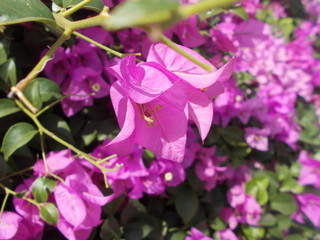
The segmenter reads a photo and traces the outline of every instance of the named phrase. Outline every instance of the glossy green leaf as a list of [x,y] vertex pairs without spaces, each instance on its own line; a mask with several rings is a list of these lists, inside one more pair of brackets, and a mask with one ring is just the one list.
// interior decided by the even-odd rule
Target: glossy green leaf
[[232,13],[233,13],[243,19],[247,21],[249,17],[246,11],[243,7],[237,7],[239,8],[235,8],[228,10]]
[[55,205],[51,203],[47,203],[47,204],[42,207],[41,206],[40,213],[40,217],[47,223],[51,225],[56,225],[58,223],[59,215],[58,209],[57,209]]
[[297,194],[301,194],[304,190],[304,186],[299,185],[296,179],[289,177],[283,181],[279,190],[281,192],[293,192]]
[[16,150],[29,142],[38,132],[31,124],[23,122],[19,122],[10,127],[6,134],[5,135],[2,144],[2,151],[4,154],[4,158],[7,160]]
[[23,92],[25,96],[33,105],[35,107],[38,109],[41,109],[42,107],[42,100],[40,95],[39,86],[39,82],[35,81],[32,82],[26,86],[26,87],[23,91]]
[[0,78],[6,83],[7,87],[11,88],[10,87],[15,85],[17,81],[16,68],[16,67],[15,63],[13,59],[8,59],[5,63],[0,66]]
[[264,237],[265,229],[263,228],[254,227],[250,226],[244,226],[243,225],[242,230],[245,235],[247,240],[253,240],[262,239]]
[[47,202],[49,193],[53,190],[57,183],[58,182],[48,178],[38,178],[33,182],[32,187],[32,194],[35,200],[40,203],[45,202]]
[[1,118],[6,116],[17,112],[20,111],[20,108],[18,108],[13,100],[7,99],[0,99],[0,118]]
[[48,24],[55,25],[54,18],[49,8],[45,4],[38,0],[0,0],[0,25],[4,25],[20,23],[24,22],[35,21],[42,22]]
[[179,5],[178,1],[174,0],[138,0],[132,1],[126,1],[120,4],[111,11],[110,17],[106,23],[108,29],[112,29],[116,30],[133,26],[146,25],[166,21],[172,17],[172,13],[176,10]]
[[199,208],[199,200],[196,192],[191,189],[188,189],[182,188],[175,197],[175,207],[178,214],[182,219],[185,224],[188,224],[193,217],[194,217],[197,212]]
[[45,102],[49,101],[53,99],[57,99],[62,97],[61,91],[59,86],[53,81],[49,79],[45,78],[37,78],[32,81],[33,82],[38,82],[39,86],[39,93],[43,102]]
[[[94,11],[99,12],[103,9],[104,5],[102,1],[100,0],[93,0],[93,1],[85,5],[83,8],[89,9]],[[63,9],[64,8],[68,8],[73,6],[83,1],[84,0],[61,0]],[[60,6],[62,6],[61,5],[57,4]]]
[[295,199],[291,194],[287,193],[281,193],[273,196],[272,196],[270,200],[271,202],[270,206],[272,210],[274,210],[286,215],[289,215],[293,213],[297,210],[297,205]]
[[257,176],[253,178],[246,184],[246,192],[251,195],[255,197],[260,205],[263,205],[267,203],[269,198],[268,194],[267,189],[270,183],[270,181],[268,177],[264,176]]

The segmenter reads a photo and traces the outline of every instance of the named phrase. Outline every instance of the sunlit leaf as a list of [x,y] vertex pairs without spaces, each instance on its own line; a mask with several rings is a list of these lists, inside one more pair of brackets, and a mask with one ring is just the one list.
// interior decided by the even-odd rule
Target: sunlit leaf
[[6,134],[5,135],[2,144],[2,150],[4,154],[4,158],[7,160],[17,149],[26,144],[36,135],[38,131],[31,124],[23,122],[19,122],[10,127]]
[[36,21],[45,23],[55,25],[54,18],[49,8],[47,8],[45,4],[38,0],[0,0],[0,25],[4,25],[13,24],[32,21]]

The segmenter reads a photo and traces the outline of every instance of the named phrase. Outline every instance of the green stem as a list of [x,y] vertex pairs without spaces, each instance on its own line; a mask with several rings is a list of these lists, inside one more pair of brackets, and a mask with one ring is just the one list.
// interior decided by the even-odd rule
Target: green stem
[[19,174],[29,171],[33,169],[33,166],[30,167],[22,170],[21,170],[17,172],[15,172],[6,176],[5,176],[1,178],[0,177],[0,181],[2,181],[8,178],[10,178]]
[[69,97],[68,95],[66,96],[64,96],[58,99],[46,106],[34,115],[36,116],[34,117],[38,117],[46,111],[52,107],[66,98]]
[[163,35],[161,33],[160,37],[160,41],[167,45],[169,47],[183,56],[197,65],[209,72],[211,72],[213,69],[211,65],[208,65],[197,59],[191,55],[186,52],[169,39]]
[[5,189],[5,192],[6,194],[2,203],[1,209],[0,212],[0,222],[1,220],[1,219],[4,209],[10,193]]
[[62,13],[63,18],[64,17],[67,17],[79,10],[83,7],[89,3],[93,1],[94,0],[83,0],[83,1],[77,4],[66,11]]
[[56,141],[60,143],[66,147],[70,149],[74,152],[80,155],[89,162],[95,166],[102,171],[108,171],[109,169],[104,167],[100,165],[100,163],[94,160],[87,154],[78,149],[71,144],[65,141],[57,136],[56,135],[45,128],[44,128],[35,115],[33,114],[29,111],[17,100],[15,100],[16,103],[22,110],[24,112],[31,118],[38,128],[41,133],[41,131]]
[[92,27],[97,26],[101,26],[101,25],[103,21],[107,21],[108,18],[109,20],[109,16],[106,12],[105,14],[106,9],[105,11],[103,11],[98,15],[86,19],[75,21],[71,21],[63,17],[61,13],[58,13],[54,14],[55,19],[58,26],[62,27],[64,29],[71,28],[69,29],[75,30]]
[[189,5],[183,5],[178,8],[178,13],[182,19],[184,19],[188,18],[193,15],[198,13],[212,9],[217,9],[226,8],[230,6],[232,4],[238,1],[239,0],[205,0],[203,1],[199,1],[198,3]]
[[49,173],[49,170],[46,158],[45,149],[44,142],[43,131],[40,129],[39,128],[40,140],[41,150],[42,154],[42,158],[44,163],[46,175],[47,174]]
[[[0,187],[4,189],[6,193],[8,193],[14,196],[18,195],[16,194],[19,194],[14,191],[6,187],[2,184],[0,182]],[[36,206],[39,208],[41,207],[41,204],[40,204],[34,200],[26,197],[24,196],[21,198]]]
[[[19,90],[23,90],[43,69],[48,61],[51,60],[53,55],[58,48],[59,47],[69,38],[72,33],[73,30],[69,28],[67,29],[65,29],[65,31],[63,33],[53,45],[49,50],[42,58],[38,63],[26,77],[19,82],[16,86]],[[8,97],[12,97],[13,94],[12,91],[8,94]]]
[[142,54],[140,53],[134,53],[126,54],[118,52],[103,45],[97,42],[92,39],[85,36],[78,32],[74,31],[73,34],[87,41],[108,52],[112,54],[121,58],[122,58],[128,55],[134,55],[139,56]]

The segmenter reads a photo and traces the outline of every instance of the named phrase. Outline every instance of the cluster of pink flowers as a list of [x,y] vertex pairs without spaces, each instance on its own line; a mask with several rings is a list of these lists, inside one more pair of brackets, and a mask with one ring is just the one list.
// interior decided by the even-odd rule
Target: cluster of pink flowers
[[[48,202],[55,203],[59,212],[59,218],[57,223],[57,227],[62,234],[68,239],[87,239],[93,228],[101,224],[101,207],[105,205],[109,199],[103,195],[96,185],[92,181],[90,176],[87,171],[72,154],[70,150],[65,150],[58,152],[52,152],[47,155],[47,163],[49,172],[59,177],[59,180],[50,194],[48,198]],[[12,212],[4,212],[2,219],[5,223],[0,225],[2,235],[0,239],[42,239],[42,236],[45,224],[41,218],[39,208],[26,200],[22,198],[14,197],[13,202],[16,213]],[[42,177],[46,174],[45,168],[43,160],[39,160],[34,166],[34,176],[26,179],[14,190],[19,193],[25,192],[26,197],[33,199],[32,192],[32,185],[37,178]]]
[[[320,11],[314,0],[306,4],[313,20],[303,22],[294,32],[295,40],[289,43],[274,32],[269,25],[255,18],[256,10],[264,8],[263,4],[255,0],[241,3],[250,17],[247,21],[231,13],[222,13],[220,22],[212,29],[207,37],[202,36],[198,30],[199,24],[197,17],[191,17],[165,33],[169,38],[177,37],[184,46],[176,46],[213,69],[208,72],[162,43],[151,43],[145,31],[134,29],[122,30],[112,35],[95,28],[81,32],[102,44],[114,45],[113,38],[117,38],[126,53],[142,52],[140,61],[134,54],[121,58],[108,59],[102,51],[80,39],[72,48],[58,50],[53,60],[48,63],[44,71],[46,75],[57,83],[68,98],[62,101],[62,110],[69,117],[79,112],[84,106],[93,106],[95,98],[110,96],[120,130],[119,134],[112,139],[107,139],[91,153],[94,157],[102,159],[114,154],[118,154],[103,166],[116,169],[107,173],[108,184],[112,187],[113,193],[107,197],[102,194],[97,186],[103,177],[100,170],[80,157],[73,157],[70,150],[49,153],[47,157],[48,171],[60,179],[50,194],[48,202],[55,204],[59,212],[58,229],[67,239],[87,239],[93,228],[101,224],[101,207],[124,193],[131,199],[141,199],[145,194],[166,196],[166,188],[177,186],[186,180],[186,168],[194,167],[196,175],[204,184],[204,189],[209,192],[221,183],[227,186],[226,203],[218,214],[228,227],[217,232],[220,239],[239,239],[233,231],[241,224],[258,226],[263,211],[257,200],[245,192],[246,184],[251,178],[250,167],[242,164],[235,169],[228,160],[228,156],[217,156],[217,146],[205,147],[199,144],[191,126],[198,129],[200,141],[204,142],[213,124],[225,127],[235,118],[239,119],[243,127],[244,139],[251,148],[265,152],[269,151],[269,140],[274,139],[285,143],[296,150],[300,127],[295,120],[295,106],[299,97],[310,103],[320,104],[320,97],[313,92],[320,83],[320,60],[314,58],[312,46],[320,32],[318,15]],[[41,239],[45,223],[40,217],[38,208],[21,198],[14,198],[15,212],[3,211],[0,227],[0,239]],[[316,227],[320,227],[320,197],[314,193],[293,194],[299,209],[290,217],[300,223],[305,223],[305,215]],[[302,166],[298,184],[320,188],[320,162],[310,157],[306,151],[300,151],[299,162]],[[46,174],[44,162],[40,160],[34,165],[34,176],[27,179],[15,189],[19,192],[26,191],[26,197],[32,198],[31,188],[34,181]],[[276,19],[287,16],[284,9],[277,1],[270,5]],[[211,239],[194,227],[186,240]],[[206,48],[214,56],[208,61],[190,47]],[[156,155],[149,166],[145,165],[143,157],[146,148]],[[240,87],[238,82],[246,72],[245,91]],[[260,127],[250,124],[253,119],[259,121]],[[181,4],[196,2],[180,0]]]

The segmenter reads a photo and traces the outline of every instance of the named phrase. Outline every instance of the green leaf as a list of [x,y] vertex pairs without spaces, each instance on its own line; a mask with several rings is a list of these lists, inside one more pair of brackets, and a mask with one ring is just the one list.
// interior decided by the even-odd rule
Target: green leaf
[[[104,6],[103,2],[100,0],[93,0],[93,1],[85,5],[83,8],[89,9],[100,13]],[[62,7],[64,8],[68,8],[73,6],[83,1],[84,0],[62,0]],[[60,6],[59,3],[58,5]]]
[[48,196],[51,191],[53,190],[57,183],[58,182],[48,178],[38,178],[33,182],[32,187],[32,194],[35,200],[40,203],[45,202],[48,200]]
[[276,169],[276,173],[278,177],[278,180],[281,181],[282,181],[290,175],[290,172],[288,166],[283,164],[276,164],[275,169]]
[[2,144],[2,151],[4,155],[5,160],[7,160],[16,150],[29,142],[38,132],[31,124],[23,122],[21,122],[15,124],[9,128],[9,129],[5,135]]
[[1,118],[6,116],[17,112],[20,111],[20,108],[18,108],[13,100],[7,99],[0,99],[0,118]]
[[267,203],[269,198],[268,194],[267,189],[270,183],[270,181],[268,177],[264,176],[257,176],[253,178],[246,184],[246,192],[251,195],[255,197],[260,205],[263,205]]
[[35,107],[38,109],[41,109],[43,104],[42,105],[42,101],[39,90],[39,82],[35,81],[32,82],[26,86],[26,87],[23,91],[23,92],[25,96],[33,105]]
[[245,226],[241,228],[243,229],[242,230],[246,237],[246,239],[250,240],[254,240],[261,239],[264,237],[265,229],[263,228],[254,227],[250,226]]
[[47,102],[53,99],[57,99],[62,97],[61,91],[59,86],[53,81],[49,79],[45,78],[37,78],[32,81],[33,82],[38,82],[39,90],[40,95],[43,102]]
[[301,194],[304,190],[304,186],[299,185],[297,182],[297,180],[290,177],[288,177],[283,181],[280,189],[278,190],[281,192],[293,192],[297,194]]
[[7,52],[5,46],[3,42],[0,42],[0,65],[1,65],[7,61]]
[[16,67],[15,63],[13,59],[10,59],[5,62],[5,63],[0,66],[0,77],[6,84],[8,88],[15,85],[17,81],[16,71]]
[[270,206],[272,210],[278,211],[279,212],[285,215],[289,215],[293,213],[297,210],[297,205],[295,199],[291,194],[287,193],[282,193],[274,195],[273,195],[270,200],[271,202]]
[[276,216],[277,226],[278,224],[278,229],[283,230],[289,229],[292,223],[290,216],[281,215],[277,215],[279,216]]
[[69,143],[73,144],[73,137],[72,137],[70,128],[66,121],[60,117],[53,114],[46,114],[44,115],[43,115],[39,118],[40,120],[43,124],[43,126],[56,135]]
[[218,231],[225,229],[227,226],[225,222],[219,217],[217,217],[210,223],[210,227],[215,230]]
[[47,204],[42,207],[41,206],[40,213],[40,217],[47,223],[51,225],[56,225],[58,223],[59,215],[58,209],[57,209],[55,205],[51,203],[47,203]]
[[111,215],[111,216],[104,221],[101,227],[100,234],[100,238],[104,240],[108,240],[119,239],[121,235],[120,226],[117,220]]
[[206,11],[199,14],[200,20],[201,21],[205,20],[212,17],[216,16],[225,11],[224,9],[211,9],[213,10]]
[[178,1],[174,0],[137,0],[133,1],[126,1],[116,6],[110,13],[110,17],[106,23],[108,29],[112,29],[116,30],[133,26],[146,25],[166,21],[172,17],[172,13],[176,10],[179,5]]
[[247,146],[247,144],[244,139],[244,135],[243,130],[237,127],[233,126],[228,126],[224,128],[218,128],[217,130],[218,132],[227,143],[233,146]]
[[175,207],[178,214],[182,219],[185,224],[188,224],[190,221],[196,214],[199,208],[199,200],[196,192],[191,189],[182,188],[175,197]]
[[247,21],[249,17],[247,13],[243,7],[237,7],[239,8],[235,8],[228,10],[232,13],[233,13],[243,19]]
[[268,213],[263,215],[262,216],[259,222],[259,225],[263,227],[268,227],[273,226],[275,225],[277,221],[275,217],[272,214]]
[[45,4],[38,0],[0,0],[0,25],[4,25],[20,23],[24,22],[35,21],[42,22],[48,24],[55,25],[54,18],[49,8],[47,8]]

